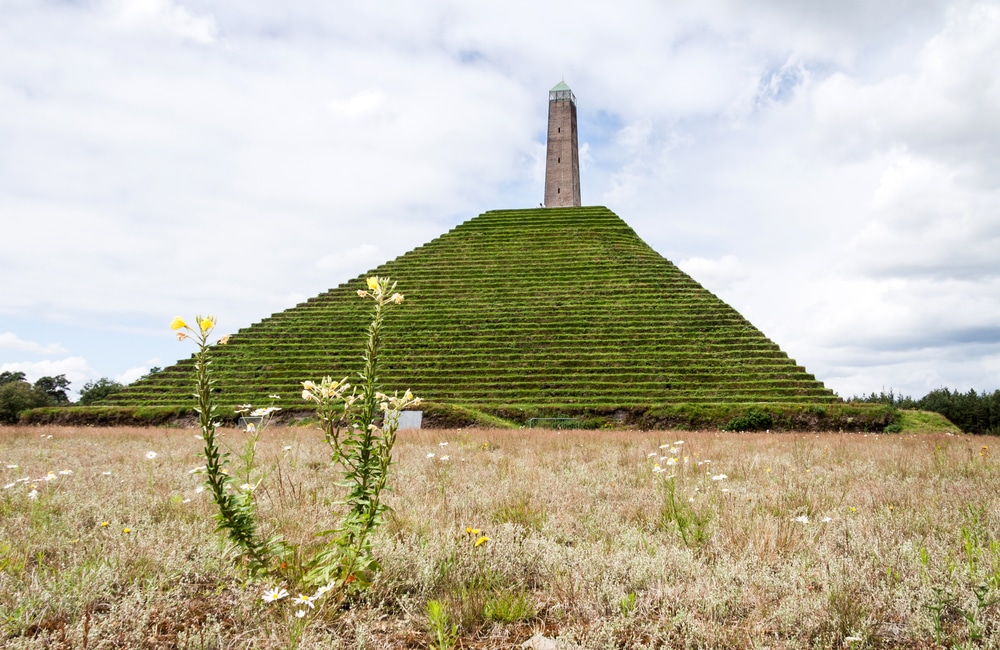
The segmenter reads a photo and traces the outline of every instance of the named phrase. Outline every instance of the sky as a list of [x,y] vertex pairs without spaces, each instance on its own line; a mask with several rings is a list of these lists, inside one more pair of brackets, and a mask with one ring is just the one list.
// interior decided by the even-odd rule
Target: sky
[[826,0],[642,0],[479,3],[466,0],[385,1],[0,0],[0,371],[24,371],[29,379],[64,373],[75,389],[104,376],[126,383],[193,352],[168,330],[172,317],[214,313],[222,332],[244,328],[421,245],[486,210],[537,206],[542,199],[548,89],[564,79],[578,99],[583,204],[612,208],[648,243],[741,313],[842,398],[887,390],[919,397],[936,388],[1000,389],[1000,44],[1000,5],[994,2]]

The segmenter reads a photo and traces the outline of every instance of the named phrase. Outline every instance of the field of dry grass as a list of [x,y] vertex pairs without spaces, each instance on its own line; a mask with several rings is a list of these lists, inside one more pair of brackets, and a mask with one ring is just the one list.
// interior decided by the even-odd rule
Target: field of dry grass
[[[304,628],[300,648],[433,648],[427,602],[438,601],[458,633],[457,648],[512,648],[538,633],[586,648],[769,648],[1000,647],[1000,498],[993,438],[942,435],[752,434],[600,431],[429,430],[400,433],[390,501],[394,511],[375,541],[384,568],[371,590]],[[213,506],[190,469],[202,464],[194,429],[10,428],[0,429],[0,632],[4,648],[288,648],[296,620],[291,599],[266,604],[260,596],[271,583],[249,581],[232,565],[232,555],[214,532]],[[318,431],[276,427],[267,431],[261,454],[278,466],[258,493],[262,518],[293,539],[322,529],[338,496]],[[479,528],[490,540],[475,548],[466,527]],[[242,434],[227,432],[234,445]]]

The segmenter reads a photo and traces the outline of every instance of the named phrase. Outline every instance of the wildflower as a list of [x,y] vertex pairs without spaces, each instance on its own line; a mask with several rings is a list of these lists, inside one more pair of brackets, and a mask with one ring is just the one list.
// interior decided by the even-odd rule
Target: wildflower
[[658,473],[660,473],[665,471],[667,471],[662,468],[661,467],[659,463],[655,463],[653,467],[653,472]]
[[297,597],[291,601],[299,605],[304,605],[310,608],[315,608],[313,601],[313,597],[307,596],[300,593]]
[[148,451],[145,455],[146,460],[151,460],[156,458],[158,454],[154,451]]
[[808,524],[809,523],[809,519],[807,515],[803,515],[793,518],[793,521],[804,524]]
[[849,508],[851,513],[855,513],[856,511],[856,507],[853,506]]
[[18,469],[19,466],[15,464],[9,464],[11,465],[6,465],[6,468],[9,469]]
[[481,531],[479,528],[466,527],[466,533],[470,535],[479,535]]
[[57,477],[55,473],[50,471],[43,479],[44,481],[48,482],[54,480],[56,480]]
[[400,304],[404,301],[404,296],[397,292],[391,296],[390,300],[395,304]]
[[379,288],[378,278],[375,276],[369,276],[366,281],[369,290],[374,291]]
[[73,474],[72,470],[66,469],[65,469],[58,472],[59,475],[71,475]]
[[126,534],[126,535],[131,533],[132,532],[130,528],[129,527],[125,527],[123,530],[123,533]]
[[183,499],[181,503],[183,504],[190,503],[191,501],[190,497],[185,499]]
[[100,527],[105,528],[109,526],[109,521],[103,521],[100,523]]
[[283,588],[276,588],[265,591],[262,598],[265,602],[273,602],[279,600],[288,596],[289,594],[287,590]]
[[365,297],[367,294],[367,292],[363,290],[360,289],[356,292],[359,297]]
[[449,455],[444,455],[439,458],[440,461],[448,461],[450,457]]
[[202,334],[208,333],[216,324],[216,320],[214,316],[210,315],[206,317],[199,320],[199,326]]
[[666,465],[670,466],[675,465],[679,462],[677,458],[668,458],[666,461]]
[[435,457],[435,455],[433,452],[429,452],[426,457],[426,458],[430,459]]
[[983,458],[989,456],[989,447],[986,445],[982,445],[979,451],[979,455]]
[[204,486],[197,486],[194,491],[196,493],[200,493],[204,491]]
[[822,523],[828,523],[832,521],[832,518],[828,516],[824,517],[821,520]]
[[271,399],[280,399],[280,395],[276,394],[272,394],[268,396]]
[[37,489],[33,489],[27,494],[28,498],[34,500],[38,498],[38,493]]
[[9,489],[13,487],[17,484],[16,482],[12,482],[12,483],[5,484],[3,487],[3,489]]
[[231,337],[231,334],[227,334],[219,338],[218,344],[223,345],[227,345]]
[[298,618],[302,618],[306,615],[306,611],[304,609],[300,609],[296,611],[295,616]]
[[485,536],[480,536],[476,541],[474,545],[474,549],[488,542],[489,538]]
[[291,445],[287,445],[283,447],[282,450],[286,452],[292,450],[292,446]]
[[647,454],[647,458],[655,457],[657,454],[654,452],[650,452],[652,453]]
[[318,587],[313,599],[314,600],[318,599],[324,595],[324,594],[333,589],[334,585],[334,582],[330,582],[325,585]]
[[243,483],[245,484],[240,485],[240,489],[244,491],[252,491],[254,488],[254,486],[248,483]]
[[192,469],[187,472],[190,474],[196,474],[201,473],[206,471],[206,466],[200,466]]
[[678,447],[673,447],[668,450],[668,454],[675,455],[679,454],[680,450]]
[[661,449],[665,449],[671,446],[670,444],[663,444],[658,447]]
[[716,481],[720,481],[728,479],[728,476],[725,474],[712,475],[711,480]]
[[182,318],[178,316],[173,319],[170,326],[172,330],[189,329],[188,325],[186,323]]
[[438,442],[439,447],[443,447],[448,445],[450,443],[447,441],[443,441],[439,443]]
[[110,476],[111,474],[111,472],[109,471],[105,471],[101,473],[101,475],[106,476]]

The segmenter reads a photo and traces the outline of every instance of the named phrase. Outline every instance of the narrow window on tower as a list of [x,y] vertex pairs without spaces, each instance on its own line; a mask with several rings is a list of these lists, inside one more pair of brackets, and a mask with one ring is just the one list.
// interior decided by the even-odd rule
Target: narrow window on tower
[[560,188],[557,188],[557,194],[561,193],[560,192]]
[[557,127],[557,133],[561,133],[561,127]]
[[557,159],[557,163],[561,163],[561,157],[558,157]]

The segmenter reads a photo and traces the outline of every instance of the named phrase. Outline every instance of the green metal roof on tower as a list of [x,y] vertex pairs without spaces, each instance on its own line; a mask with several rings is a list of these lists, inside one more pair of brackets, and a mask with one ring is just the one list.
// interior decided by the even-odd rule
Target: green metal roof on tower
[[569,91],[571,90],[564,80],[561,80],[557,85],[550,90],[550,92],[563,91]]

